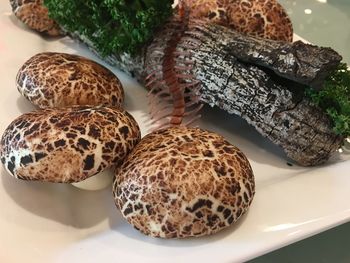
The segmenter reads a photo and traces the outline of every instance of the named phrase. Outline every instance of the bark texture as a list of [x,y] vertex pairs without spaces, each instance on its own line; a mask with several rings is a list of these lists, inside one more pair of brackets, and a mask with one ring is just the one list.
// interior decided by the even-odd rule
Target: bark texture
[[[318,89],[322,88],[322,84],[331,71],[335,69],[342,59],[339,54],[330,48],[320,48],[314,45],[306,44],[300,41],[292,43],[286,43],[244,36],[234,31],[226,31],[224,35],[225,40],[231,38],[231,41],[225,45],[229,52],[237,58],[242,61],[265,67],[270,69],[280,76],[302,84],[308,85]],[[212,37],[216,39],[223,36],[222,31],[220,36],[215,32],[215,28],[208,27],[207,33]]]
[[[192,52],[192,57],[195,61],[195,66],[191,71],[201,83],[200,97],[202,102],[221,108],[230,113],[239,115],[256,128],[258,132],[283,148],[287,155],[301,165],[308,166],[321,164],[327,161],[333,152],[337,151],[345,138],[333,132],[330,119],[318,108],[314,106],[302,96],[302,89],[298,83],[286,79],[297,80],[302,83],[317,86],[322,82],[327,72],[338,64],[341,58],[336,52],[328,48],[322,48],[298,42],[291,44],[252,38],[218,25],[211,24],[193,23],[178,46],[179,52]],[[111,56],[105,59],[110,63],[129,73],[142,83],[149,72],[145,72],[144,68],[145,63],[162,63],[162,51],[165,47],[162,43],[166,43],[170,28],[165,26],[155,37],[154,41],[145,47],[138,56],[119,55]],[[94,50],[93,46],[87,40],[80,36],[73,36],[86,43]],[[157,44],[156,53],[148,51]]]

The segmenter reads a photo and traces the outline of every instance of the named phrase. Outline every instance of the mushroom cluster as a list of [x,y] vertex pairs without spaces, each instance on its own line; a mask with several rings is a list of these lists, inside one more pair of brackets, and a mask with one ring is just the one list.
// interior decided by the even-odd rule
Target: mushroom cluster
[[[172,127],[151,133],[142,139],[138,124],[130,114],[122,109],[124,94],[120,81],[107,69],[94,62],[78,56],[58,53],[41,53],[28,60],[20,69],[17,75],[16,84],[19,92],[40,109],[20,116],[7,127],[0,141],[0,156],[5,169],[17,179],[58,183],[77,183],[79,187],[87,189],[92,186],[79,184],[90,180],[94,176],[115,166],[113,189],[115,203],[129,223],[146,235],[165,238],[183,238],[213,234],[233,224],[247,211],[254,197],[255,185],[253,173],[248,160],[241,151],[217,134],[197,128]],[[103,175],[107,182],[113,177]]]
[[[139,141],[141,136],[140,129],[137,123],[131,115],[123,109],[124,95],[123,86],[117,77],[108,69],[93,61],[77,55],[49,52],[36,54],[25,62],[18,72],[16,79],[16,86],[19,92],[40,110],[25,114],[19,117],[8,126],[3,135],[0,146],[0,154],[2,162],[7,170],[14,176],[19,179],[61,183],[76,183],[72,185],[83,189],[98,190],[111,184],[113,175],[109,170],[119,164]],[[88,179],[92,176],[102,179],[91,185]]]
[[[17,179],[57,183],[75,183],[85,182],[113,167],[115,167],[113,189],[115,203],[129,223],[146,235],[164,238],[183,238],[213,234],[235,223],[247,210],[251,204],[255,193],[254,175],[248,160],[242,152],[218,134],[197,128],[172,127],[151,133],[141,139],[140,129],[135,119],[123,109],[124,91],[119,79],[109,70],[95,62],[79,56],[70,54],[46,52],[33,56],[20,68],[16,78],[16,86],[19,92],[33,104],[41,109],[19,116],[5,130],[0,142],[0,158],[6,170]],[[18,1],[12,0],[11,3],[16,15],[32,28],[51,35],[56,35],[60,33],[54,22],[48,18],[47,11],[42,5],[43,1]],[[91,188],[88,186],[79,186],[83,188]]]

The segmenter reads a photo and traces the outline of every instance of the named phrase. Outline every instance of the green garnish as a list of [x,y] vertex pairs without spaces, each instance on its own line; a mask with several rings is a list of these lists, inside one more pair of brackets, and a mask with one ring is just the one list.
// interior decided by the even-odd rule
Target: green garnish
[[334,130],[337,134],[342,135],[346,137],[350,136],[350,72],[347,67],[346,63],[341,63],[335,71],[326,79],[322,90],[318,91],[311,88],[307,88],[305,93],[307,97],[309,97],[313,103],[322,109],[327,113],[332,120],[333,124]]
[[104,56],[126,52],[132,54],[136,52],[140,47],[152,38],[155,29],[165,22],[172,15],[172,5],[173,1],[169,0],[43,0],[49,11],[49,16],[57,22],[66,30],[70,32],[76,32],[92,42],[95,48]]

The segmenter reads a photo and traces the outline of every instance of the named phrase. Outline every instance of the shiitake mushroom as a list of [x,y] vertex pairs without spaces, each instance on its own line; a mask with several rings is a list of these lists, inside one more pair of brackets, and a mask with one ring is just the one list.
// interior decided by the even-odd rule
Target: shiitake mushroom
[[116,172],[113,188],[116,205],[130,224],[143,233],[154,237],[169,238],[178,238],[195,237],[213,234],[235,223],[248,209],[253,199],[255,191],[254,175],[248,160],[242,152],[219,135],[214,133],[196,128],[174,127],[154,132],[144,137],[141,141],[131,152]]

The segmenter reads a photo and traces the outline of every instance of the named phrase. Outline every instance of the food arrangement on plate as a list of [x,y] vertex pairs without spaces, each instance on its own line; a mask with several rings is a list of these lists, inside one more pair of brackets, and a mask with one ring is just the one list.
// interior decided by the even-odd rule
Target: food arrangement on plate
[[58,53],[43,53],[35,55],[20,68],[16,80],[18,91],[40,110],[22,115],[9,125],[2,138],[0,148],[1,161],[10,174],[19,179],[66,183],[80,182],[110,167],[115,166],[113,190],[116,205],[125,217],[135,228],[148,235],[166,238],[180,238],[212,234],[236,222],[247,210],[252,202],[255,191],[254,175],[248,160],[242,152],[219,135],[199,128],[190,128],[199,117],[203,104],[209,104],[242,117],[260,133],[282,148],[291,159],[303,166],[319,165],[325,162],[339,149],[350,132],[350,74],[340,55],[330,48],[323,48],[301,42],[292,42],[293,29],[287,14],[278,1],[181,1],[173,10],[171,1],[135,1],[127,4],[122,1],[60,1],[52,0],[25,2],[11,0],[11,4],[15,15],[31,28],[49,36],[68,35],[85,44],[104,59],[133,76],[149,90],[150,115],[152,119],[153,131],[141,139],[140,130],[134,118],[123,109],[124,92],[119,80],[108,69],[80,56]]

